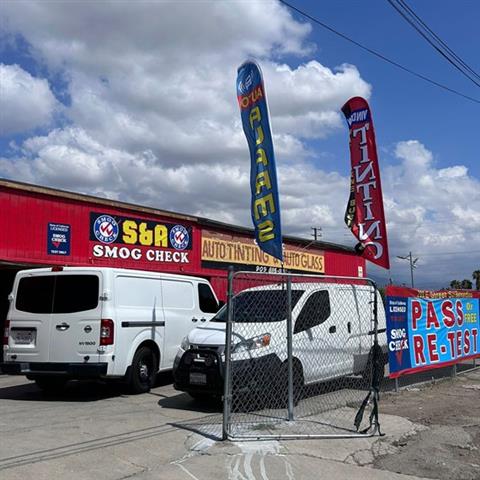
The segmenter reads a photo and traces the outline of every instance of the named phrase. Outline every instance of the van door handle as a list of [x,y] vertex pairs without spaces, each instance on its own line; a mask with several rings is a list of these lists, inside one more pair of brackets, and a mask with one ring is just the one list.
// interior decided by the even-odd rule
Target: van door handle
[[206,322],[206,319],[207,318],[203,317],[199,320],[202,322]]
[[347,325],[348,332],[350,335],[351,331],[351,322],[348,322]]
[[62,331],[66,331],[70,326],[70,325],[64,322],[62,324],[56,325],[56,329]]
[[194,323],[198,321],[199,320],[195,317],[193,317],[192,319],[192,323],[193,321]]
[[330,326],[329,331],[329,333],[335,333],[336,331],[336,326],[334,325],[332,326]]

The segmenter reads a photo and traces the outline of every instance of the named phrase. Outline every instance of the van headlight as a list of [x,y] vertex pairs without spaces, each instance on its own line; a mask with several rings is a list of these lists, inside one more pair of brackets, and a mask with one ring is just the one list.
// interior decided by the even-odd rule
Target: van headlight
[[189,349],[190,347],[190,343],[188,339],[188,335],[183,338],[181,343],[180,348],[185,351]]
[[253,350],[259,348],[269,346],[271,338],[271,333],[266,333],[258,336],[243,340],[239,342],[235,345],[233,349],[233,353],[237,353],[240,352]]

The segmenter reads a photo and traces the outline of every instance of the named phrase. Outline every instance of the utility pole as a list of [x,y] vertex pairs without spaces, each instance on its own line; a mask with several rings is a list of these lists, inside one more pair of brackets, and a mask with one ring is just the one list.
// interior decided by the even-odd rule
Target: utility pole
[[397,258],[405,260],[409,260],[411,276],[411,287],[414,288],[414,283],[413,268],[414,270],[417,266],[416,264],[419,259],[419,258],[412,259],[412,253],[410,250],[409,255],[403,257],[401,256],[397,256]]
[[314,241],[317,241],[319,237],[322,237],[322,228],[320,227],[312,227],[310,228],[314,231],[313,232],[312,236],[314,237]]

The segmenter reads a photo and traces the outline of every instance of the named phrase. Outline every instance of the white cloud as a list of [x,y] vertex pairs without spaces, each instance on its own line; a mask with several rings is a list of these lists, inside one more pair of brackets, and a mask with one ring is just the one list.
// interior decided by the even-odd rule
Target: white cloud
[[286,8],[275,2],[229,2],[134,2],[58,3],[54,9],[46,2],[24,2],[21,9],[12,1],[3,9],[10,32],[22,34],[32,45],[37,57],[53,71],[60,70],[68,80],[71,105],[65,113],[72,122],[105,146],[136,154],[149,149],[162,165],[236,163],[245,157],[245,142],[240,126],[235,90],[236,69],[245,58],[252,56],[259,58],[265,73],[278,158],[286,158],[293,144],[301,156],[305,149],[298,141],[302,138],[324,137],[342,126],[338,108],[353,94],[369,95],[370,88],[353,65],[343,65],[335,72],[313,60],[294,69],[276,60],[287,54],[304,56],[314,49],[306,40],[312,26],[294,20]]
[[[423,144],[416,140],[399,142],[396,146],[395,155],[400,162],[397,166],[386,168],[384,172],[384,194],[386,198],[386,212],[389,229],[389,237],[392,251],[404,255],[411,251],[420,258],[415,273],[432,286],[447,286],[450,280],[457,278],[469,278],[473,270],[480,266],[480,254],[477,253],[480,237],[480,181],[474,177],[470,176],[466,167],[461,165],[440,169],[435,167],[434,155]],[[408,273],[408,262],[402,262],[393,255],[393,273],[401,274],[405,280]]]
[[[280,188],[284,233],[309,236],[311,226],[322,227],[325,240],[354,244],[354,239],[344,226],[343,217],[349,191],[349,179],[335,172],[322,171],[314,165],[308,141],[326,137],[343,126],[339,108],[351,95],[370,96],[371,88],[354,65],[342,65],[333,70],[312,59],[313,45],[308,43],[311,25],[295,21],[286,8],[275,2],[169,2],[59,2],[52,9],[50,2],[6,2],[2,7],[7,32],[22,35],[30,44],[38,63],[67,80],[70,103],[63,111],[70,123],[69,127],[54,126],[47,135],[29,138],[9,157],[0,158],[0,176],[154,206],[159,208],[200,215],[238,224],[250,225],[249,200],[249,156],[235,96],[236,67],[248,56],[256,56],[263,69],[271,113]],[[394,258],[411,250],[430,253],[450,251],[474,250],[480,238],[480,185],[462,164],[437,169],[433,153],[417,140],[399,142],[395,148],[395,164],[383,168],[382,174],[394,274],[408,279],[407,265]],[[457,262],[442,262],[440,257],[423,255],[417,273],[430,282],[449,277],[454,267],[466,276],[473,260],[459,255]],[[56,105],[46,80],[30,77],[33,86],[44,93],[35,95],[35,100],[50,98],[54,105],[35,110],[47,112],[32,124],[32,111],[22,111],[17,120],[33,127],[47,124]],[[286,53],[305,61],[293,67],[285,63]],[[17,96],[13,103],[21,107],[23,99]],[[20,67],[5,66],[10,72]]]
[[48,125],[57,106],[57,102],[49,87],[47,80],[34,77],[17,65],[7,65],[0,63],[0,136],[13,134],[28,131],[35,128]]

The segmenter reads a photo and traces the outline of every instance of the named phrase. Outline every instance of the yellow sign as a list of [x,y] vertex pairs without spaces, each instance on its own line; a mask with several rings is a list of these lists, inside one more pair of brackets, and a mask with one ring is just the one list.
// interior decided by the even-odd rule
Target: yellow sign
[[[260,248],[251,241],[245,240],[233,240],[205,235],[203,231],[202,240],[202,248],[201,259],[205,262],[218,262],[230,264],[240,264],[259,267],[255,271],[266,272],[280,270],[282,266],[281,262],[275,258],[261,251]],[[286,246],[284,249],[284,268],[288,270],[309,272],[324,273],[324,255],[313,253],[307,251]]]

